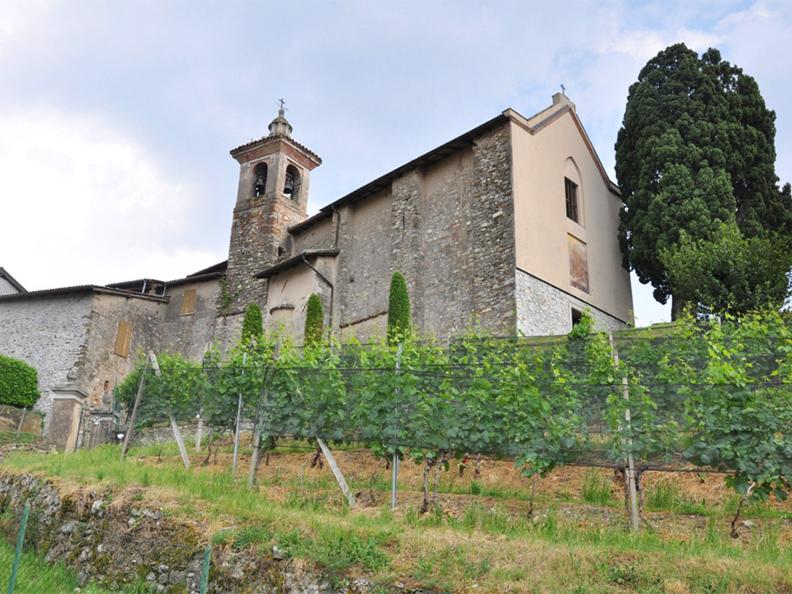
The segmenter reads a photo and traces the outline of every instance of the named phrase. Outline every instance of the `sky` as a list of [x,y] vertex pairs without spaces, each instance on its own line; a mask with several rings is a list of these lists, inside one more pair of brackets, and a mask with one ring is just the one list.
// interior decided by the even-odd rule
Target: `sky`
[[[588,1],[557,3],[457,0],[312,2],[172,1],[0,0],[0,264],[30,290],[141,278],[174,279],[226,259],[239,168],[227,151],[266,133],[280,97],[285,97],[294,138],[320,155],[324,164],[311,173],[309,213],[511,107],[528,116],[546,107],[562,82],[613,180],[614,142],[623,116],[628,88],[645,62],[669,44],[681,41],[699,52],[712,46],[757,79],[768,106],[777,112],[777,173],[783,182],[792,179],[792,52],[785,51],[792,36],[792,2]],[[632,280],[637,325],[668,320],[669,308],[653,301],[651,288]]]

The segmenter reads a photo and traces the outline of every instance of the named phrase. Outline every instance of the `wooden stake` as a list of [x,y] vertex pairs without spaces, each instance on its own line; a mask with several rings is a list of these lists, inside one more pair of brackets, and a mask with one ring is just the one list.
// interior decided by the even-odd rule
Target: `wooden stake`
[[[243,404],[242,391],[240,390],[238,397],[238,403],[235,424],[235,431],[232,466],[232,476],[235,476],[238,459],[238,453],[240,438],[240,427],[241,413]],[[243,361],[242,374],[244,375],[247,354],[243,352]]]
[[[140,403],[142,398],[145,382],[145,378],[148,367],[144,367],[141,372],[138,388],[131,413],[127,423],[127,430],[124,438],[124,442],[122,446],[121,459],[124,460],[132,437],[134,433],[134,427]],[[152,366],[156,364],[156,358],[153,351],[149,351],[149,362]],[[159,374],[159,368],[157,364],[155,369],[158,376]]]
[[199,412],[197,426],[195,438],[195,450],[200,451],[203,434],[203,430],[204,426],[203,418]]
[[[633,454],[632,451],[632,438],[629,437],[624,440],[627,466],[625,470],[630,502],[630,510],[631,529],[635,531],[639,530],[640,526],[640,518],[638,508],[636,474]],[[629,405],[629,384],[626,376],[622,376],[622,390],[624,400],[628,402],[624,414],[625,425],[629,431],[631,428],[631,417]],[[615,365],[618,370],[619,365],[619,356],[614,342],[612,333],[609,333],[609,340]]]
[[254,436],[253,451],[249,469],[248,482],[248,488],[252,489],[255,484],[256,474],[259,463],[260,443],[260,435],[258,429],[254,428]]
[[190,469],[190,463],[184,442],[174,416],[170,411],[169,413],[169,418],[174,437],[177,443],[179,450],[185,469]]
[[316,437],[317,441],[337,481],[342,492],[346,498],[350,507],[350,508],[355,506],[356,502],[354,495],[350,490],[341,470],[340,470],[332,453],[326,444],[323,439]]

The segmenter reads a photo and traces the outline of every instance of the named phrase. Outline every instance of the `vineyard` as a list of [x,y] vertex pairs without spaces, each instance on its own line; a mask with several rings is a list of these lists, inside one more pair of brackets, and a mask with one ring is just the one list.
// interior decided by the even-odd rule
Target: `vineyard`
[[[249,426],[254,432],[249,474],[251,485],[262,458],[284,438],[318,444],[315,461],[325,456],[334,467],[331,450],[343,444],[362,446],[376,454],[393,470],[394,504],[399,461],[410,458],[423,466],[424,497],[421,512],[430,511],[432,477],[441,471],[473,465],[480,456],[514,460],[524,476],[543,476],[556,467],[566,465],[611,467],[623,477],[626,505],[635,529],[643,506],[641,475],[650,470],[721,472],[743,501],[785,499],[790,489],[792,461],[792,327],[788,318],[765,312],[737,320],[703,322],[690,319],[663,328],[624,331],[610,335],[594,332],[587,318],[567,338],[495,338],[470,335],[447,344],[413,339],[341,344],[319,342],[303,348],[278,335],[243,344],[224,359],[211,350],[200,365],[166,353],[159,356],[156,369],[145,362],[119,386],[115,395],[131,415],[135,431],[158,423],[201,420],[210,446],[225,434],[234,440],[233,471],[237,471],[240,427]],[[741,503],[732,522],[732,535],[736,537]]]

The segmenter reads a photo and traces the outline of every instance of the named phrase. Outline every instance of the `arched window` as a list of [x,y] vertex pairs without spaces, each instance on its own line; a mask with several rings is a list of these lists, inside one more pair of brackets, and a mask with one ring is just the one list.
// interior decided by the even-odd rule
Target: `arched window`
[[299,197],[300,174],[297,168],[293,165],[287,165],[284,187],[283,191],[284,195],[293,200],[297,200]]
[[268,168],[266,163],[262,162],[257,165],[254,170],[254,177],[253,196],[261,196],[265,193],[266,187]]
[[585,226],[585,209],[583,199],[582,177],[575,161],[569,156],[564,165],[564,190],[566,217],[582,226]]

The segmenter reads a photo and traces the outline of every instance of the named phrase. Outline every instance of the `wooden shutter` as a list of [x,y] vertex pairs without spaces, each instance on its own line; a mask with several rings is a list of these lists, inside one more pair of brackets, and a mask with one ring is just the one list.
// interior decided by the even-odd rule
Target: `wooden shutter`
[[579,215],[577,191],[577,185],[566,177],[565,180],[566,213],[568,218],[576,222],[579,222]]
[[115,354],[125,358],[128,357],[131,339],[132,329],[131,325],[125,321],[119,321],[115,343],[114,350]]
[[198,291],[194,288],[190,289],[186,289],[184,292],[181,306],[180,315],[187,315],[194,314],[197,292]]

